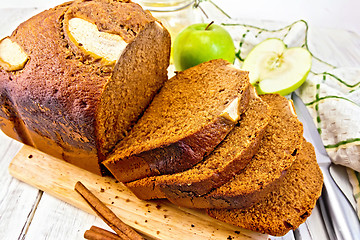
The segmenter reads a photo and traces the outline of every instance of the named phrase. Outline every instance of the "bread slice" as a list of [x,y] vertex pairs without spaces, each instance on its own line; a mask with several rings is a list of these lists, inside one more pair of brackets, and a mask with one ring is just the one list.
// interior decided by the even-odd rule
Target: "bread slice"
[[91,0],[68,2],[40,13],[20,25],[11,36],[0,42],[0,57],[5,64],[0,64],[0,127],[7,135],[41,150],[56,157],[67,161],[87,170],[100,174],[99,162],[112,150],[117,142],[124,138],[167,79],[167,71],[171,46],[169,33],[148,11],[144,11],[139,5],[128,1]]
[[262,200],[249,208],[241,209],[211,209],[207,210],[208,214],[212,217],[224,222],[255,231],[276,236],[280,236],[284,235],[290,230],[297,229],[306,219],[311,213],[316,204],[317,199],[320,198],[323,181],[322,173],[317,163],[313,146],[304,140],[302,148],[297,154],[296,160],[288,171],[280,185],[275,190],[271,192]]
[[199,163],[192,168],[183,172],[175,174],[150,177],[127,183],[127,187],[139,198],[145,200],[159,198],[165,198],[167,194],[169,198],[183,198],[203,195],[220,186],[229,180],[239,171],[245,167],[257,150],[270,118],[270,107],[258,97],[253,87],[251,87],[251,98],[248,107],[241,117],[241,120],[227,136],[205,160]]
[[182,198],[175,195],[170,197],[167,195],[168,199],[175,204],[182,206],[200,208],[241,208],[248,207],[261,200],[266,194],[277,186],[286,172],[294,162],[296,153],[301,146],[303,131],[302,123],[298,119],[296,115],[291,101],[277,94],[269,94],[267,95],[262,95],[261,99],[267,103],[271,108],[271,117],[258,151],[253,158],[242,171],[237,174],[229,181],[207,194],[200,196],[191,196]]
[[120,182],[127,182],[151,176],[176,173],[190,168],[201,160],[215,148],[225,137],[235,125],[249,102],[249,86],[248,73],[235,68],[227,61],[219,59],[207,62],[178,73],[173,78],[169,79],[127,137],[119,143],[112,155],[103,163]]

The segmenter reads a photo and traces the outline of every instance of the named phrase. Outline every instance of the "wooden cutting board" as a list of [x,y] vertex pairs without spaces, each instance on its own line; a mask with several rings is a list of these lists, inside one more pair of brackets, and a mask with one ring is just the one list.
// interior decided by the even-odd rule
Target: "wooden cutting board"
[[165,200],[151,201],[144,201],[140,200],[134,195],[122,184],[116,182],[112,177],[102,177],[79,168],[68,163],[48,155],[28,146],[23,146],[22,148],[14,158],[9,167],[10,174],[16,178],[50,194],[72,205],[92,214],[95,214],[82,198],[73,190],[76,182],[80,181],[113,211],[123,221],[143,234],[155,239],[248,239],[265,240],[268,236],[223,223],[208,216],[205,211],[178,207]]

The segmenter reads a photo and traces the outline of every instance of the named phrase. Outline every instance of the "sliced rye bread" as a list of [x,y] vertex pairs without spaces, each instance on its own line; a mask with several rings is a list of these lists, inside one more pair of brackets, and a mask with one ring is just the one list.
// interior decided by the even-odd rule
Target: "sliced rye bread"
[[255,231],[276,236],[281,236],[286,234],[289,230],[296,229],[302,224],[311,213],[316,204],[317,200],[321,194],[323,179],[322,173],[317,163],[313,146],[304,140],[302,149],[298,152],[296,160],[287,173],[278,188],[268,194],[263,200],[248,208],[242,209],[211,209],[207,210],[208,214],[212,217],[224,222]]
[[132,181],[146,177],[180,172],[190,168],[200,161],[208,154],[222,141],[235,125],[248,104],[249,98],[249,85],[248,73],[235,68],[227,61],[219,59],[207,62],[178,73],[173,78],[169,79],[126,138],[119,143],[112,154],[103,163],[118,181],[125,182]]
[[261,141],[259,150],[245,168],[237,174],[229,181],[207,194],[200,196],[194,196],[190,194],[186,197],[179,196],[174,192],[166,191],[166,197],[174,204],[187,207],[200,208],[243,208],[248,207],[259,201],[275,188],[280,183],[282,178],[293,163],[297,152],[301,146],[303,138],[303,127],[294,111],[292,102],[277,94],[270,94],[260,96],[271,108],[271,117],[266,129],[264,136]]
[[144,200],[160,198],[166,198],[165,192],[171,192],[170,196],[185,197],[203,195],[220,186],[232,178],[238,172],[244,168],[256,152],[270,118],[270,107],[258,97],[253,87],[251,87],[251,98],[247,110],[243,113],[239,122],[234,128],[209,156],[192,168],[183,172],[170,175],[164,175],[144,178],[139,180],[127,183],[127,187],[139,198]]

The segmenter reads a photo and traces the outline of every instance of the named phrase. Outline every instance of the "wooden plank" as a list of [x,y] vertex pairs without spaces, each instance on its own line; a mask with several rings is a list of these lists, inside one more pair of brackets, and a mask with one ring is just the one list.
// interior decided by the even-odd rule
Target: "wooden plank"
[[137,198],[122,184],[109,177],[101,177],[76,167],[58,159],[54,158],[28,146],[24,146],[10,164],[9,169],[11,175],[64,201],[89,213],[94,214],[85,202],[73,189],[76,182],[81,181],[125,222],[140,232],[156,239],[226,239],[230,236],[234,239],[267,239],[267,235],[257,233],[226,224],[211,218],[203,211],[199,210],[182,208],[176,206],[164,200],[158,201],[142,201]]
[[83,239],[83,233],[93,225],[112,231],[100,218],[81,210],[46,193],[44,193],[38,206],[30,226],[26,234],[26,240],[51,239]]
[[20,239],[25,233],[27,228],[30,223],[40,197],[39,190],[17,180],[11,177],[7,170],[10,162],[22,146],[22,144],[5,136],[5,134],[0,131],[0,207],[0,239],[5,240]]
[[36,14],[42,10],[40,9],[35,7],[31,7],[29,8],[12,8],[0,9],[0,16],[2,16],[0,19],[0,39],[4,38],[3,37],[11,35],[11,33],[15,30],[18,25]]

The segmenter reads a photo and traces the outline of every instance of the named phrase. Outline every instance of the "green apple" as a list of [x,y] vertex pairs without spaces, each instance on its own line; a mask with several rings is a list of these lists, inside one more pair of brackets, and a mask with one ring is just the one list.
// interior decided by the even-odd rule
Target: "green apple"
[[235,50],[234,43],[229,33],[225,29],[218,25],[212,24],[201,23],[190,25],[178,34],[174,42],[173,49],[173,59],[176,70],[181,71],[207,61],[220,58],[233,63],[235,58]]
[[300,47],[288,48],[286,46],[282,40],[273,38],[275,39],[268,39],[260,43],[253,48],[245,59],[243,63],[242,69],[249,71],[249,76],[251,84],[255,86],[259,94],[274,93],[278,93],[282,95],[287,95],[302,85],[306,78],[311,68],[312,62],[312,55],[305,49]]

